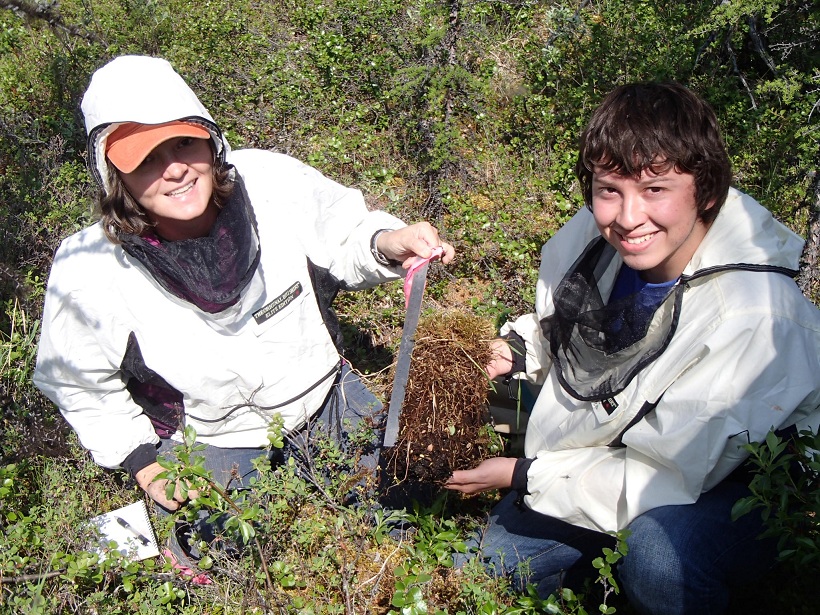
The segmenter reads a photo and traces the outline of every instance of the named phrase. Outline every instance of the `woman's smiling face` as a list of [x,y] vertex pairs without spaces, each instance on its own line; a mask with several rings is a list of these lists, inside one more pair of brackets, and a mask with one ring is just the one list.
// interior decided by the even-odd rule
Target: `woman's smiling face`
[[641,273],[642,278],[651,283],[667,282],[679,277],[708,231],[708,226],[699,218],[695,198],[694,175],[671,168],[657,174],[645,168],[638,178],[595,169],[592,182],[592,210],[597,225],[604,238],[617,249],[626,264]]
[[168,240],[178,240],[207,236],[216,219],[218,210],[212,199],[213,189],[213,155],[209,140],[189,137],[175,137],[156,146],[132,173],[120,173],[121,179],[132,196],[143,207],[157,234]]

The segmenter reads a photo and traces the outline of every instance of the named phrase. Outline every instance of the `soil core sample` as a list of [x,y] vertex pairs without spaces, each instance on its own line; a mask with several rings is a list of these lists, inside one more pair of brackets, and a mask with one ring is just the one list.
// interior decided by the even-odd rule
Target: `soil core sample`
[[489,344],[494,335],[493,326],[486,320],[473,315],[453,311],[426,315],[420,319],[416,334],[405,398],[399,422],[400,427],[396,445],[383,451],[387,472],[395,483],[411,482],[441,484],[449,478],[453,471],[474,468],[484,459],[499,455],[504,445],[491,426],[487,403],[489,385],[485,369],[491,357]]

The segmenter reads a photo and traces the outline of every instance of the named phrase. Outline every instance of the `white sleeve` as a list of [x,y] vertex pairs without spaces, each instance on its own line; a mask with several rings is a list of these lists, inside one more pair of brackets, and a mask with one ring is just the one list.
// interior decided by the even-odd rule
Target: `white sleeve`
[[34,380],[35,385],[58,406],[62,414],[77,433],[83,446],[89,450],[97,464],[114,469],[140,444],[159,442],[153,426],[126,389],[119,367],[123,349],[113,348],[106,333],[111,326],[110,318],[85,306],[68,282],[74,275],[68,268],[83,265],[72,261],[70,251],[60,250],[55,257],[46,295]]
[[543,383],[552,365],[552,361],[547,349],[547,343],[542,334],[538,317],[534,312],[520,317],[503,325],[500,332],[502,336],[512,332],[521,337],[524,342],[525,362],[525,370],[520,375],[536,386]]
[[242,150],[232,153],[232,159],[245,180],[257,218],[270,225],[293,225],[310,259],[316,264],[327,269],[349,289],[361,289],[399,278],[404,273],[401,267],[386,267],[379,264],[370,251],[371,238],[380,229],[392,230],[407,226],[399,219],[381,210],[369,211],[360,191],[346,187],[324,176],[317,170],[293,158],[264,150]]
[[368,211],[362,193],[358,190],[345,187],[326,177],[314,169],[308,167],[314,183],[315,212],[314,227],[316,240],[321,243],[322,251],[330,256],[330,272],[350,289],[367,288],[399,277],[403,269],[382,266],[375,259],[370,249],[372,236],[379,230],[403,228],[405,224],[397,218],[381,210]]

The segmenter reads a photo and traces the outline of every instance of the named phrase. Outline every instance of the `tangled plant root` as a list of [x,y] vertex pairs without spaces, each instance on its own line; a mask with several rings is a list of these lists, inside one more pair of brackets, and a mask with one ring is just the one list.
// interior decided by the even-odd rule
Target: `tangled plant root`
[[438,484],[445,482],[454,470],[473,468],[484,459],[498,454],[498,437],[491,428],[487,404],[488,380],[484,369],[490,358],[489,340],[493,337],[493,325],[479,317],[454,311],[423,316],[418,325],[396,446],[387,451],[387,471],[398,484],[405,481]]

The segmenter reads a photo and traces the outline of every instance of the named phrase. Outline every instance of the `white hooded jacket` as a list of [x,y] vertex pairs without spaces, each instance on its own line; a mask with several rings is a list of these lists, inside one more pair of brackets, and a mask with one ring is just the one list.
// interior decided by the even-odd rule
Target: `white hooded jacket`
[[273,412],[281,413],[287,430],[299,429],[320,407],[334,381],[340,359],[319,307],[307,261],[328,272],[346,289],[363,289],[398,277],[398,270],[377,264],[370,250],[370,239],[377,230],[401,228],[403,222],[383,212],[369,212],[360,192],[343,187],[291,157],[260,150],[232,151],[194,93],[165,60],[133,56],[118,58],[96,73],[83,101],[95,173],[108,191],[104,140],[120,122],[161,123],[177,119],[194,119],[210,129],[218,153],[225,156],[244,182],[257,224],[261,257],[251,280],[234,305],[212,315],[165,291],[140,262],[107,239],[99,223],[64,240],[54,259],[47,290],[34,383],[55,402],[100,466],[117,467],[139,446],[159,441],[151,421],[129,391],[128,381],[135,373],[149,382],[161,382],[180,395],[168,402],[197,430],[201,442],[222,447],[255,447],[267,445],[267,428]]
[[[526,341],[526,379],[542,386],[527,427],[524,454],[533,461],[528,470],[526,504],[538,512],[583,527],[603,531],[620,530],[644,512],[659,506],[691,503],[730,474],[747,456],[741,445],[763,439],[769,430],[792,426],[817,428],[820,423],[820,311],[801,295],[791,277],[772,271],[754,271],[757,265],[797,270],[803,241],[772,218],[771,214],[750,197],[732,189],[721,211],[683,273],[684,278],[698,274],[686,284],[677,329],[668,346],[657,359],[639,372],[624,390],[605,402],[581,401],[566,393],[559,382],[539,322],[553,311],[552,294],[583,248],[599,234],[590,211],[583,209],[544,246],[534,314],[526,315],[502,327],[502,334],[514,331]],[[621,261],[618,256],[599,287],[604,298],[610,293]]]

